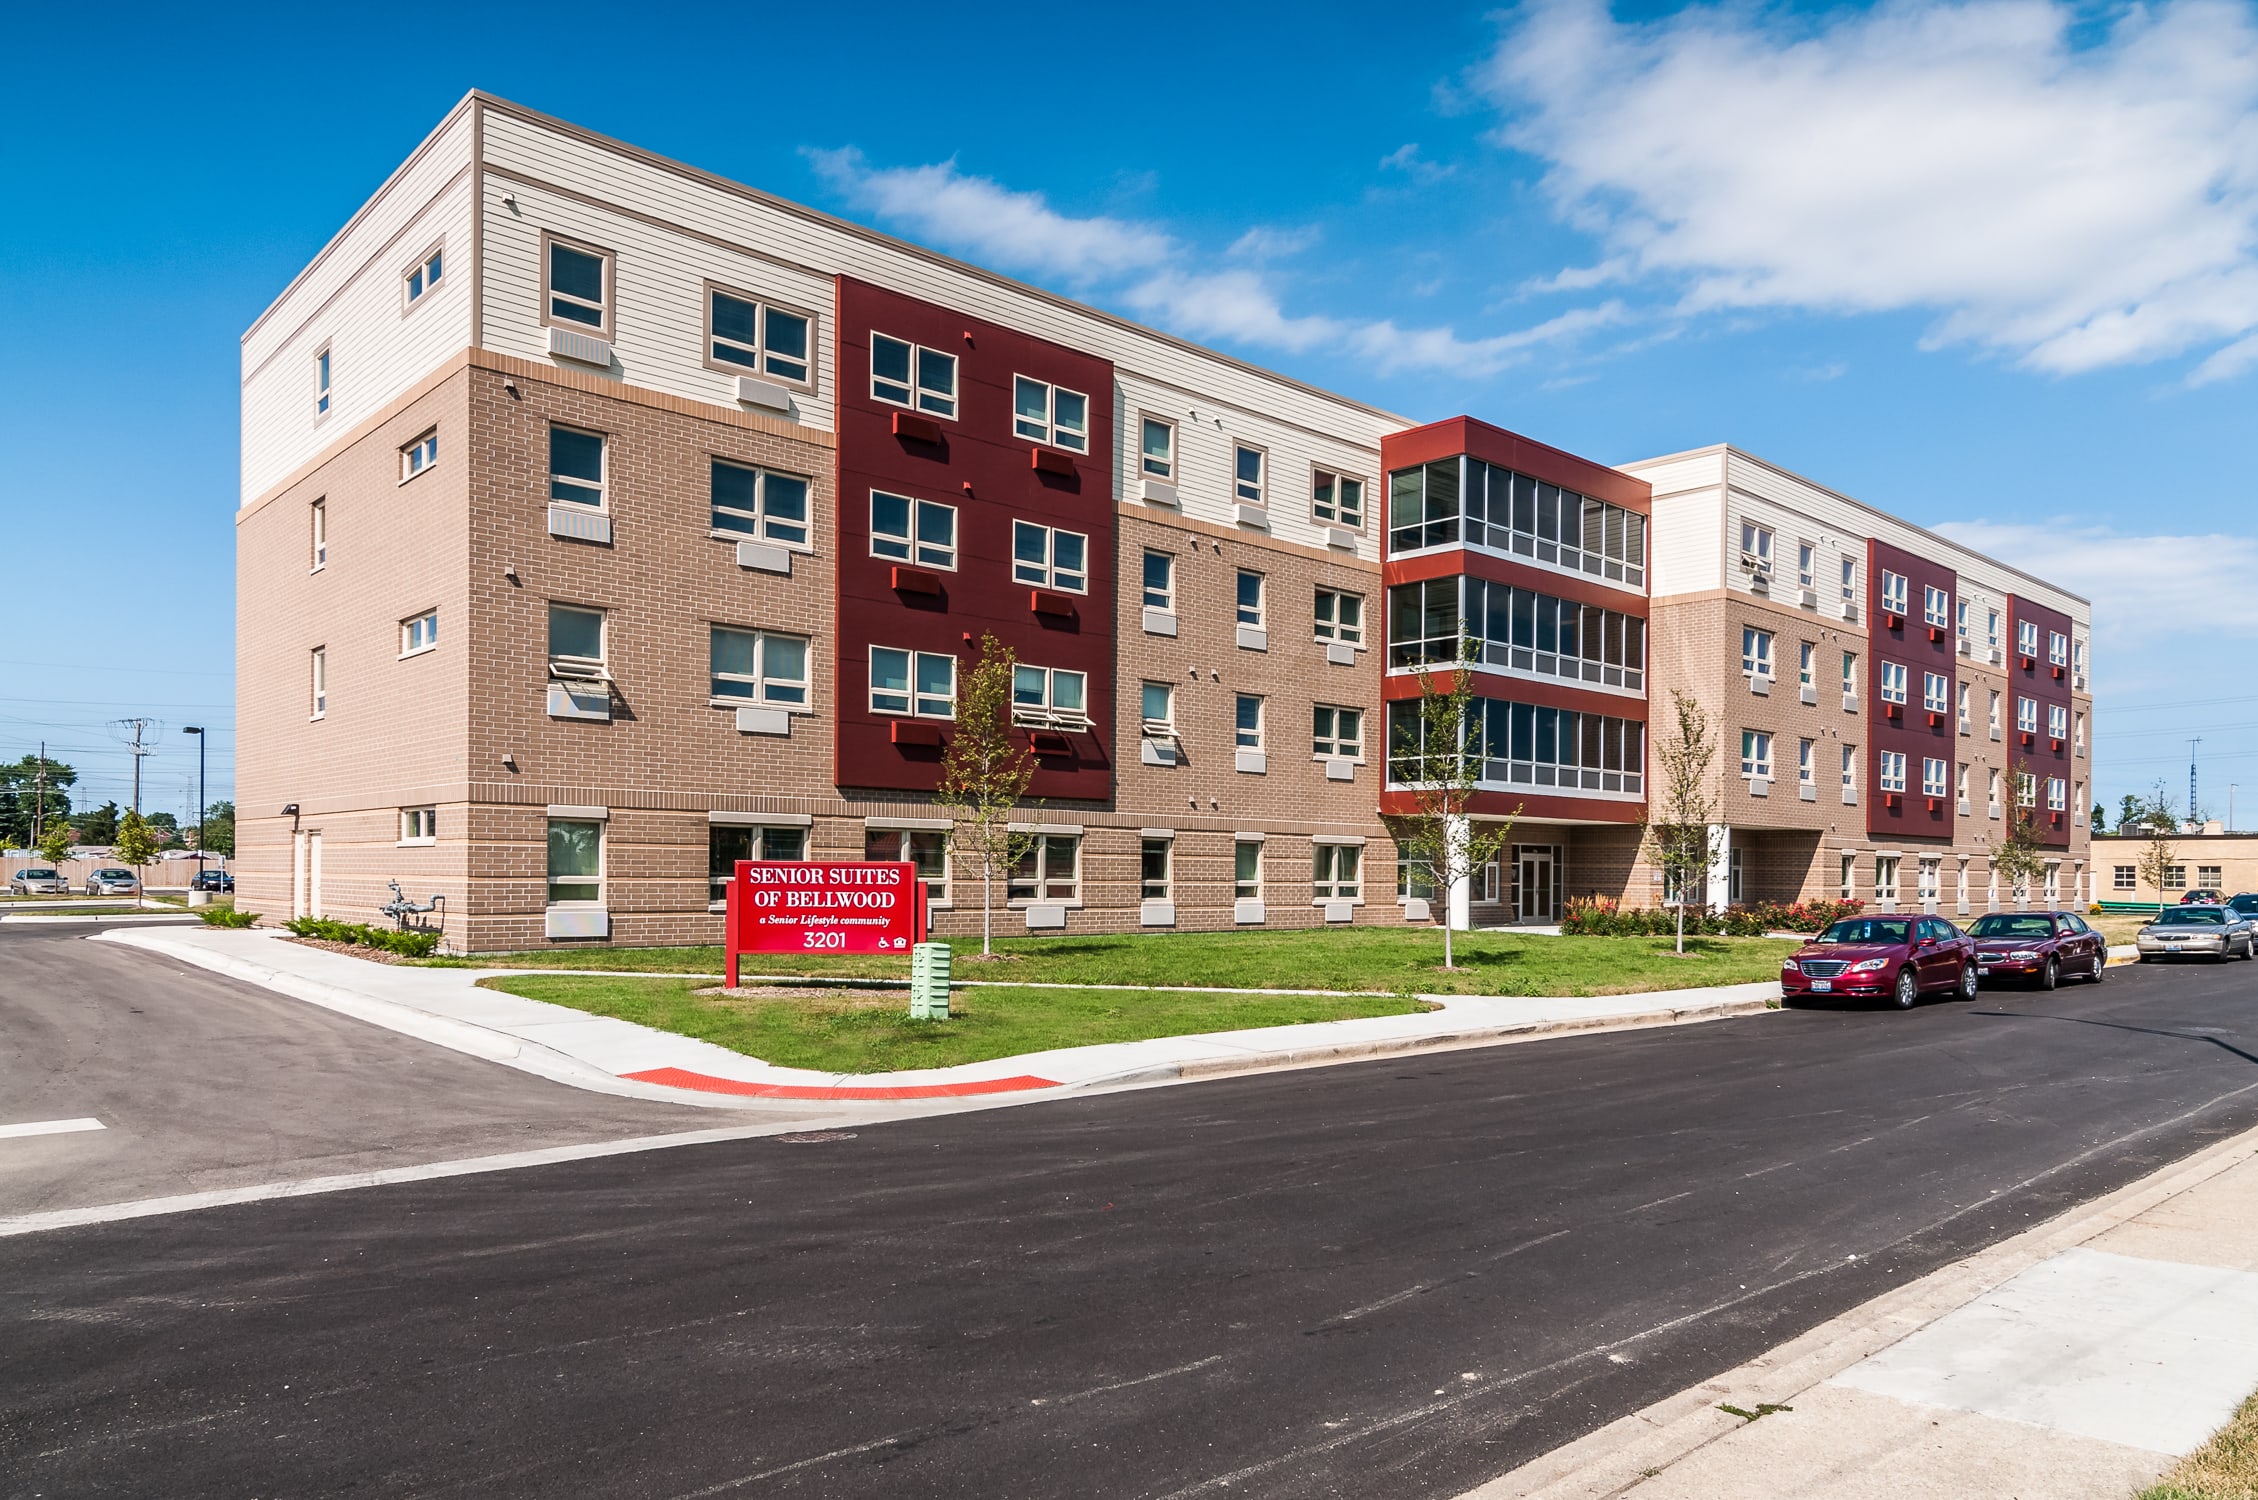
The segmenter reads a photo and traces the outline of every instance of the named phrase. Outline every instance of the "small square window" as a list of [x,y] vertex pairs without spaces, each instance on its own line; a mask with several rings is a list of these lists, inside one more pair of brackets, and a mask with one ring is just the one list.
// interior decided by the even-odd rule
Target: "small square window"
[[403,483],[419,475],[435,465],[438,449],[436,430],[425,434],[401,449],[401,479]]
[[870,649],[870,708],[875,713],[947,719],[954,718],[956,659],[952,654],[921,652],[875,646]]
[[403,844],[433,844],[436,837],[436,811],[431,807],[402,809],[399,842]]
[[1014,436],[1078,453],[1088,451],[1088,399],[1085,395],[1023,376],[1014,377]]
[[438,611],[431,610],[400,622],[400,654],[403,658],[434,649],[437,643]]
[[1167,481],[1174,481],[1176,466],[1176,428],[1172,422],[1146,415],[1141,421],[1140,455],[1141,471],[1144,476]]
[[710,701],[720,705],[753,704],[804,710],[810,703],[809,643],[806,637],[766,631],[743,630],[716,625],[709,628]]
[[1362,713],[1360,709],[1319,704],[1313,707],[1313,756],[1318,759],[1343,758],[1362,760]]
[[1014,520],[1013,579],[1018,582],[1071,593],[1087,593],[1088,540],[1085,535]]
[[1315,636],[1320,640],[1360,644],[1363,638],[1361,617],[1363,600],[1361,595],[1326,589],[1317,589],[1315,596]]
[[556,603],[549,605],[548,648],[552,676],[582,679],[602,677],[605,655],[605,617],[603,611]]
[[1362,479],[1317,469],[1313,479],[1313,518],[1320,522],[1361,530],[1363,518],[1364,483]]
[[413,308],[441,284],[445,269],[443,247],[435,247],[404,274],[404,293],[406,307]]
[[1144,736],[1156,738],[1173,738],[1176,734],[1174,715],[1174,687],[1167,683],[1147,681],[1141,684],[1140,711]]
[[871,334],[871,391],[872,399],[954,420],[957,414],[957,361],[954,355],[918,346],[884,334]]
[[709,365],[728,371],[766,375],[801,384],[809,383],[813,321],[808,315],[769,304],[762,299],[710,286],[707,290],[708,341],[707,356]]
[[951,506],[873,490],[871,496],[871,555],[951,571],[956,567],[956,509]]

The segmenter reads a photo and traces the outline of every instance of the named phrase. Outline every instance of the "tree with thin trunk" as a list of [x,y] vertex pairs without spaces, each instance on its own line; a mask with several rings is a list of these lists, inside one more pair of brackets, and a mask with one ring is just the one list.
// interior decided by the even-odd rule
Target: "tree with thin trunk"
[[1390,724],[1389,780],[1411,793],[1415,811],[1395,819],[1397,847],[1413,864],[1428,867],[1442,897],[1446,969],[1455,969],[1453,893],[1508,849],[1515,815],[1476,826],[1471,815],[1484,763],[1484,706],[1474,692],[1469,663],[1477,659],[1477,646],[1462,622],[1457,660],[1444,672],[1430,666],[1415,673],[1421,695],[1407,720],[1399,715]]
[[49,822],[39,838],[37,849],[42,859],[59,867],[67,860],[73,841],[71,826],[66,819],[57,819]]
[[1684,954],[1685,912],[1689,896],[1697,886],[1705,891],[1715,852],[1713,824],[1716,808],[1709,783],[1716,750],[1708,718],[1700,703],[1673,688],[1673,715],[1664,734],[1650,744],[1647,816],[1641,825],[1641,841],[1651,861],[1664,875],[1665,898],[1676,910],[1675,952]]
[[960,671],[954,728],[943,754],[936,800],[951,815],[950,851],[962,855],[981,877],[983,897],[982,957],[992,955],[993,887],[999,877],[1008,882],[1011,872],[1034,848],[1035,836],[1011,831],[1011,814],[1018,809],[1038,765],[1032,749],[1016,741],[1011,716],[1016,657],[992,634],[982,636],[974,664]]
[[2173,845],[2177,822],[2166,786],[2159,781],[2150,797],[2140,804],[2132,817],[2120,821],[2120,834],[2137,825],[2145,840],[2135,861],[2138,876],[2156,891],[2158,913],[2164,910],[2166,876],[2176,863]]
[[157,838],[138,810],[129,810],[120,822],[113,848],[113,857],[135,869],[137,884],[137,907],[145,905],[146,887],[143,871],[160,849]]
[[1991,856],[1994,872],[2008,876],[2017,901],[2026,901],[2033,882],[2045,871],[2044,848],[2037,825],[2036,795],[2037,779],[2027,760],[2009,769],[2012,793],[2006,815],[2004,837]]

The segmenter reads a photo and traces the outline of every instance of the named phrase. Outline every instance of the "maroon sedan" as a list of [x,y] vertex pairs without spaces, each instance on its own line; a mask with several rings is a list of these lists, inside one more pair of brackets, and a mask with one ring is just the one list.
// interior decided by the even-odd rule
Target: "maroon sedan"
[[2023,979],[2044,990],[2053,990],[2063,977],[2080,977],[2101,983],[2107,962],[2106,941],[2075,914],[2064,912],[1992,913],[1977,920],[1970,931],[1976,945],[1979,976],[1985,980]]
[[1782,962],[1781,985],[1785,1001],[1814,996],[1884,997],[1902,1009],[1910,1009],[1922,993],[1953,993],[1963,1000],[1976,998],[1979,981],[1974,943],[1950,922],[1933,916],[1880,915],[1846,918],[1831,925],[1813,941]]

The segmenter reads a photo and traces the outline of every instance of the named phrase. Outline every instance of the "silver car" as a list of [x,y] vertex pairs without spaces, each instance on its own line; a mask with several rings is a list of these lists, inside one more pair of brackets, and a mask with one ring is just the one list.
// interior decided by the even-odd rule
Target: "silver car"
[[18,871],[9,881],[10,894],[23,895],[66,895],[70,893],[69,883],[56,869],[44,867],[28,867]]
[[89,876],[85,885],[85,893],[89,896],[118,895],[138,895],[140,890],[139,882],[131,870],[113,867],[96,869]]
[[2231,958],[2248,960],[2258,955],[2258,932],[2248,917],[2228,906],[2195,905],[2167,909],[2138,931],[2136,942],[2142,962],[2182,956],[2199,956],[2221,961]]

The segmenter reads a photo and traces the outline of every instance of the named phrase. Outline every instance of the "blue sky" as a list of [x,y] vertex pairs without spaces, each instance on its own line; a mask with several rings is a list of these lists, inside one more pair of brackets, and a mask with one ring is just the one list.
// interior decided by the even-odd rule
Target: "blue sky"
[[130,768],[103,725],[132,712],[166,721],[144,805],[184,808],[195,757],[182,723],[213,727],[213,796],[230,787],[237,344],[241,331],[463,92],[473,85],[790,197],[899,232],[1421,419],[1467,411],[1610,463],[1725,440],[2033,567],[2097,600],[2098,792],[2109,800],[2165,777],[2184,797],[2188,735],[2201,734],[2206,803],[2258,819],[2258,694],[2225,675],[2258,644],[2250,456],[2258,372],[2258,9],[2204,0],[2126,11],[2001,0],[1860,7],[1618,9],[1562,1],[1504,10],[1306,6],[1284,27],[1270,9],[989,7],[976,13],[861,6],[843,35],[835,11],[651,10],[625,28],[615,7],[467,7],[432,23],[303,6],[181,23],[177,10],[18,17],[0,173],[1,424],[13,459],[0,487],[19,620],[0,653],[0,756],[55,742],[99,797],[123,796]]

